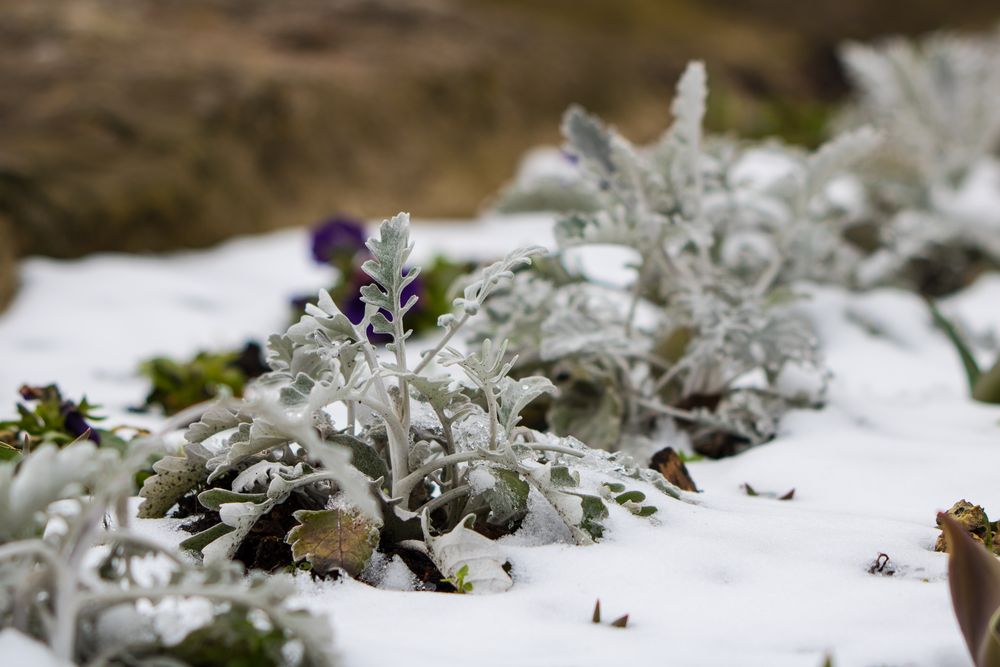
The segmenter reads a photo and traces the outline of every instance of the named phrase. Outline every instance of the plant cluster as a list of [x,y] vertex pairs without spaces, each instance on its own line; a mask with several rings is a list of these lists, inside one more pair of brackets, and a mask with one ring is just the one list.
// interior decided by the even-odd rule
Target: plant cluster
[[[565,523],[567,536],[584,545],[602,537],[609,502],[644,517],[656,511],[642,493],[625,488],[629,478],[651,481],[674,498],[679,492],[652,470],[639,468],[627,457],[590,450],[574,438],[557,438],[520,426],[521,412],[535,399],[554,390],[545,377],[511,378],[506,344],[484,340],[468,354],[448,346],[458,332],[488,303],[489,298],[542,249],[519,250],[478,272],[440,321],[441,332],[435,344],[416,360],[406,353],[410,331],[404,321],[418,300],[406,291],[419,272],[406,264],[412,247],[406,213],[381,223],[379,235],[366,243],[372,256],[361,268],[374,281],[360,289],[365,308],[360,320],[352,321],[324,291],[299,321],[268,341],[270,372],[259,378],[242,402],[220,402],[186,431],[183,451],[158,461],[142,489],[141,517],[161,517],[177,505],[176,516],[190,516],[200,530],[181,545],[211,564],[237,559],[250,566],[272,571],[299,565],[320,576],[335,573],[376,579],[372,564],[399,556],[426,584],[475,593],[501,591],[513,584],[494,538],[514,531],[530,512],[532,493]],[[435,363],[457,372],[449,375],[430,370]],[[387,340],[383,346],[366,334],[369,328]]]
[[[813,332],[790,308],[792,285],[801,280],[836,280],[847,276],[857,254],[842,235],[851,216],[829,184],[870,149],[877,139],[867,128],[842,135],[811,154],[773,144],[757,147],[702,135],[707,90],[704,66],[693,62],[680,80],[673,106],[674,123],[659,141],[640,148],[577,107],[569,110],[563,120],[564,148],[576,167],[572,178],[542,179],[507,191],[500,201],[500,209],[542,208],[559,212],[554,228],[560,255],[530,271],[521,271],[503,295],[491,302],[477,336],[509,336],[511,353],[519,357],[514,373],[543,373],[559,387],[560,395],[551,401],[543,420],[557,433],[574,435],[594,446],[626,449],[656,430],[661,421],[673,419],[690,431],[695,450],[710,456],[725,455],[774,436],[781,413],[791,406],[812,405],[821,400],[824,373]],[[621,246],[632,252],[631,277],[627,285],[607,285],[573,269],[572,255],[579,246]],[[784,381],[791,370],[813,376],[806,390]],[[763,159],[779,175],[764,177],[752,164]]]
[[[794,286],[804,283],[826,283],[854,289],[900,283],[930,294],[952,291],[968,283],[982,267],[1000,265],[1000,39],[934,35],[918,45],[899,39],[876,46],[846,45],[842,56],[859,93],[839,122],[843,132],[812,153],[772,141],[752,143],[702,134],[706,92],[704,68],[692,63],[678,84],[671,130],[650,145],[638,147],[576,107],[563,117],[564,168],[521,178],[500,195],[495,207],[501,212],[554,211],[558,256],[519,274],[504,296],[492,301],[480,337],[507,336],[520,360],[513,373],[543,373],[561,390],[534,422],[607,449],[645,447],[644,439],[660,427],[666,415],[690,433],[695,451],[711,456],[725,455],[774,436],[781,414],[791,406],[817,405],[822,401],[822,378],[791,386],[783,375],[822,374],[819,351],[808,326],[794,316]],[[632,253],[628,284],[609,284],[574,267],[579,247],[623,246]],[[992,374],[976,370],[978,398],[990,392]]]
[[917,43],[897,37],[876,45],[848,44],[842,48],[842,60],[857,93],[840,120],[841,126],[868,123],[880,128],[885,137],[884,146],[857,170],[866,194],[866,215],[872,223],[874,252],[858,271],[862,284],[904,283],[932,296],[947,293],[968,284],[982,268],[1000,265],[1000,216],[997,212],[1000,172],[1000,33],[976,37],[937,33]]
[[37,386],[24,385],[18,390],[23,402],[17,403],[18,419],[0,421],[0,460],[19,460],[24,453],[42,445],[49,444],[62,447],[82,439],[122,451],[126,448],[126,442],[112,430],[98,428],[92,424],[105,419],[93,412],[100,407],[90,404],[84,396],[78,403],[64,398],[57,385]]
[[[311,255],[316,263],[330,266],[336,270],[338,280],[329,290],[330,296],[344,314],[354,322],[363,317],[366,306],[361,294],[361,288],[368,284],[369,278],[361,266],[372,257],[366,245],[367,234],[363,223],[348,217],[336,216],[317,224],[311,232]],[[418,301],[409,313],[408,326],[418,335],[433,331],[437,325],[438,317],[448,312],[451,306],[450,288],[456,280],[477,268],[473,263],[452,260],[439,255],[421,270],[420,275],[405,287],[404,300],[417,295]],[[292,300],[294,318],[298,319],[303,313],[307,304],[316,301],[308,296],[299,296]],[[377,342],[384,343],[389,339],[369,328],[368,335]]]
[[213,352],[201,351],[188,361],[179,361],[166,357],[157,357],[146,360],[140,366],[140,373],[150,381],[151,388],[144,401],[144,407],[159,406],[165,414],[172,415],[190,407],[217,397],[224,392],[237,397],[241,396],[248,381],[268,371],[262,360],[262,351],[260,345],[251,341],[238,351]]
[[986,403],[1000,404],[1000,356],[990,368],[983,370],[977,360],[971,346],[964,335],[959,331],[959,327],[942,313],[932,301],[928,300],[931,314],[935,323],[944,333],[954,347],[965,371],[970,393],[973,399]]
[[[133,478],[155,448],[154,441],[133,442],[126,454],[81,438],[61,449],[51,442],[42,443],[17,461],[0,461],[0,626],[25,634],[45,644],[56,659],[82,665],[148,665],[263,664],[287,667],[328,667],[334,663],[326,620],[289,608],[285,601],[290,592],[286,583],[257,576],[245,578],[241,569],[231,564],[208,568],[196,566],[170,549],[129,529],[128,499],[134,491]],[[172,613],[182,612],[189,621],[168,627],[160,621]]]

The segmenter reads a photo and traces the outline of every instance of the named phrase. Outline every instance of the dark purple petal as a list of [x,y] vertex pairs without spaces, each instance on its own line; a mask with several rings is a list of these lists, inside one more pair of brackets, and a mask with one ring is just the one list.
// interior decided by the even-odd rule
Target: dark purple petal
[[[410,313],[415,313],[420,311],[422,307],[422,301],[424,297],[425,287],[422,277],[418,275],[403,289],[401,297],[401,302],[404,306],[410,298],[414,295],[418,297],[418,301],[414,306]],[[409,271],[408,267],[403,271]]]
[[[349,287],[337,300],[337,305],[353,324],[358,324],[364,316],[366,304],[361,300],[360,287],[371,283],[371,279],[359,269],[352,274]],[[424,283],[419,275],[402,290],[401,301],[404,306],[410,298],[415,295],[421,300],[424,295]],[[370,341],[379,344],[391,342],[390,336],[374,333],[370,325],[367,333]],[[420,312],[421,303],[419,299],[409,314]],[[382,312],[389,318],[389,312]],[[408,267],[403,271],[409,271]]]
[[87,433],[88,439],[98,444],[100,443],[100,437],[95,430],[88,424],[84,418],[76,409],[68,411],[64,416],[64,426],[67,432],[76,438],[80,437]]
[[338,305],[343,313],[352,323],[357,324],[361,321],[364,316],[366,304],[361,299],[360,293],[357,289],[353,289],[349,295]]
[[312,231],[311,244],[312,254],[315,261],[322,264],[330,263],[339,258],[352,258],[357,252],[365,250],[365,242],[367,238],[363,223],[349,218],[337,216],[320,223]]

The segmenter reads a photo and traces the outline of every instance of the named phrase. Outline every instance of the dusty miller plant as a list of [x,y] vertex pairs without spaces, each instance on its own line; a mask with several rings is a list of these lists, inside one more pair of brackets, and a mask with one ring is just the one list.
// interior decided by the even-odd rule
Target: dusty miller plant
[[[46,644],[57,658],[83,665],[168,665],[205,664],[205,647],[201,640],[208,635],[225,642],[228,650],[257,647],[239,655],[248,659],[269,659],[254,664],[323,667],[334,664],[327,621],[289,608],[285,602],[290,592],[282,582],[243,577],[240,567],[202,568],[128,527],[128,497],[133,494],[133,476],[154,449],[150,442],[134,443],[126,454],[81,439],[61,449],[52,444],[42,444],[18,462],[0,463],[0,627],[14,629]],[[208,615],[207,621],[175,638],[157,622],[164,603],[186,605]]]
[[[141,517],[158,517],[195,492],[202,508],[216,521],[183,544],[211,563],[237,558],[268,569],[300,562],[320,576],[334,571],[363,576],[375,552],[402,557],[408,564],[430,559],[442,580],[463,581],[463,590],[476,593],[506,590],[512,582],[492,537],[513,531],[527,514],[529,493],[547,501],[579,544],[600,538],[608,511],[599,482],[610,477],[654,480],[662,490],[676,496],[676,490],[650,470],[640,470],[628,458],[590,451],[577,440],[536,433],[519,425],[521,411],[535,399],[555,389],[545,377],[509,377],[514,360],[507,354],[507,344],[485,339],[466,353],[451,346],[458,332],[485,306],[490,296],[542,249],[522,249],[483,269],[466,285],[452,312],[440,318],[440,336],[417,361],[408,355],[405,319],[416,298],[403,300],[404,289],[419,270],[405,268],[412,247],[406,213],[382,222],[378,237],[367,241],[373,258],[362,266],[373,282],[360,290],[367,308],[360,322],[351,322],[324,291],[298,323],[268,340],[270,372],[253,385],[241,403],[219,403],[187,430],[183,452],[160,461],[142,489]],[[259,561],[262,533],[288,545],[288,553],[266,562]],[[383,350],[367,336],[368,327],[390,339]],[[628,497],[618,503],[639,514],[650,511]]]
[[867,127],[842,135],[810,154],[773,143],[756,147],[704,136],[702,126],[707,90],[704,66],[692,62],[678,83],[671,128],[651,146],[638,147],[579,108],[571,108],[563,119],[564,150],[576,164],[575,176],[524,183],[502,194],[498,207],[501,211],[556,210],[555,234],[562,259],[581,246],[617,245],[632,250],[632,283],[623,289],[575,273],[566,259],[518,274],[510,289],[488,306],[489,317],[477,331],[480,336],[510,336],[512,351],[521,356],[515,372],[544,372],[562,390],[545,417],[556,432],[574,434],[592,444],[613,449],[649,436],[669,417],[691,431],[695,449],[715,457],[774,436],[780,416],[791,405],[809,405],[819,401],[821,380],[810,395],[788,390],[778,379],[793,365],[823,377],[815,338],[806,323],[789,313],[790,286],[800,280],[847,282],[859,257],[842,233],[852,214],[830,185],[877,142]]
[[917,42],[896,37],[875,45],[846,44],[840,55],[855,89],[854,99],[841,121],[842,125],[872,123],[885,131],[885,144],[858,172],[867,192],[879,249],[866,263],[862,276],[866,284],[904,281],[931,295],[949,292],[968,282],[978,267],[1000,263],[1000,215],[997,211],[1000,170],[997,151],[1000,147],[1000,34],[975,37],[937,33]]

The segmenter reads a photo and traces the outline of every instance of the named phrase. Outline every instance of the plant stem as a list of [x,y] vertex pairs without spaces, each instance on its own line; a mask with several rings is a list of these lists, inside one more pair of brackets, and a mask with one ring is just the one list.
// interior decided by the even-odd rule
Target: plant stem
[[430,363],[446,346],[457,332],[471,317],[468,313],[464,313],[459,319],[450,325],[445,333],[434,348],[424,353],[421,360],[413,370],[413,374],[420,374]]
[[426,511],[429,513],[455,499],[470,493],[472,489],[471,485],[465,484],[450,490],[429,501],[415,511],[418,515]]

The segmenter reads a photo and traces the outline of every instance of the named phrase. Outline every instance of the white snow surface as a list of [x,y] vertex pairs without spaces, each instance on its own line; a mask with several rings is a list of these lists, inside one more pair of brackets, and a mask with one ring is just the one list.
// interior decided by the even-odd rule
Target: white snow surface
[[[789,414],[777,439],[731,459],[688,464],[701,491],[684,504],[643,488],[659,511],[651,522],[613,506],[605,539],[589,548],[541,541],[535,533],[502,539],[501,548],[512,564],[513,589],[500,595],[466,596],[374,588],[360,582],[322,583],[299,577],[299,603],[330,615],[335,645],[347,667],[454,665],[511,666],[702,665],[819,666],[828,653],[837,665],[971,665],[952,612],[946,580],[947,556],[933,552],[935,514],[963,497],[1000,515],[1000,408],[971,402],[957,357],[916,296],[891,289],[853,295],[834,288],[807,287],[802,309],[816,324],[833,376],[827,408]],[[12,308],[0,317],[0,415],[12,414],[19,384],[58,382],[71,398],[84,392],[118,423],[157,423],[159,417],[130,415],[125,409],[142,401],[146,386],[133,372],[139,360],[154,354],[182,356],[262,338],[287,325],[289,295],[323,287],[332,276],[309,262],[305,230],[235,240],[212,250],[146,257],[103,255],[77,261],[29,259],[21,265],[22,290]],[[526,242],[551,246],[551,229],[546,217],[488,218],[473,224],[416,223],[414,261],[438,252],[487,260]],[[941,306],[979,336],[1000,332],[1000,276],[989,275]],[[6,633],[0,636],[0,664],[22,664],[30,646]],[[155,539],[180,541],[176,520],[138,522]],[[628,612],[628,628],[618,629],[589,622],[595,599],[600,598],[606,621]],[[867,570],[880,551],[889,555],[898,572],[892,577],[870,575]],[[743,482],[763,493],[796,490],[791,502],[745,495]],[[586,256],[605,274],[621,256]],[[408,588],[405,572],[393,571],[389,588]],[[542,515],[531,524],[545,528]]]

